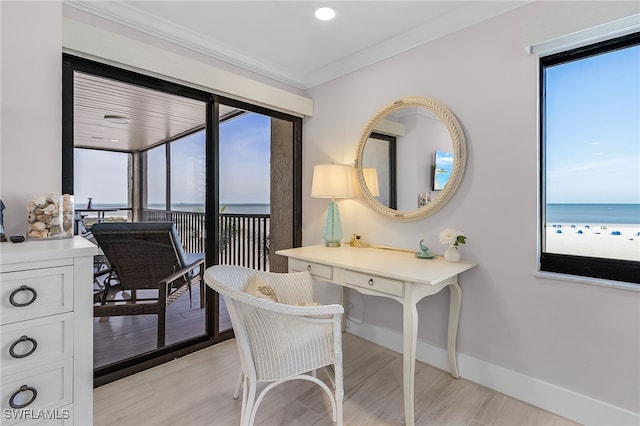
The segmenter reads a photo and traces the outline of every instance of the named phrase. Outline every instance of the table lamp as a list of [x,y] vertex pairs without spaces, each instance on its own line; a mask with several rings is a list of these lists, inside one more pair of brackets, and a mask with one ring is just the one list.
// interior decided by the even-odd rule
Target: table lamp
[[375,168],[363,168],[363,176],[367,187],[372,196],[376,197],[380,196],[379,181],[378,182],[377,169]]
[[323,233],[323,238],[326,247],[339,247],[342,236],[342,230],[338,206],[334,199],[339,198],[352,198],[352,192],[351,177],[352,169],[349,165],[327,164],[323,164],[314,166],[311,194],[311,198],[330,198]]

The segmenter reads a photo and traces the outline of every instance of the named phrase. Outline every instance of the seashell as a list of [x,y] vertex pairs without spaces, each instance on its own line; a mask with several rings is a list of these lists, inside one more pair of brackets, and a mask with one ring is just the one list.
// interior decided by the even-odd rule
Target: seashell
[[35,199],[34,202],[37,206],[43,207],[46,205],[47,201],[46,197],[40,196]]
[[52,214],[57,214],[58,210],[58,209],[57,205],[53,204],[49,204],[44,210],[44,213],[47,214],[51,215]]
[[70,231],[68,230],[72,229],[72,221],[67,219],[66,218],[63,222],[63,229],[66,231]]
[[33,238],[46,238],[48,234],[44,230],[42,231],[33,230],[28,233],[28,237]]
[[30,223],[34,223],[36,220],[36,216],[33,212],[29,212],[27,216],[28,222]]
[[39,214],[41,215],[36,215],[36,220],[39,222],[47,223],[51,220],[52,216],[51,215]]
[[49,229],[49,236],[54,236],[60,234],[62,231],[60,227],[61,226],[54,226]]
[[41,222],[36,222],[32,224],[31,223],[30,228],[31,230],[42,231],[43,231],[47,228],[46,227],[45,223]]
[[55,226],[59,226],[60,224],[60,218],[58,217],[53,217],[49,220],[48,224],[50,227]]

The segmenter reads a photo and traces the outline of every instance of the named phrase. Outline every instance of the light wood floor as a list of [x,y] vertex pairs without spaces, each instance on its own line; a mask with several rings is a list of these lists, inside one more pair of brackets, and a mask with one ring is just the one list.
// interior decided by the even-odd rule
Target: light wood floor
[[[94,389],[94,422],[96,426],[111,425],[152,426],[173,425],[239,425],[241,401],[232,399],[233,389],[240,372],[235,341],[230,340],[118,381]],[[552,426],[577,425],[568,420],[464,379],[453,379],[449,373],[417,362],[415,386],[416,425],[457,425],[484,426],[495,425]],[[397,353],[349,334],[343,334],[345,398],[344,403],[344,425],[400,425],[404,423],[401,370],[402,356]],[[297,381],[282,384],[267,394],[257,414],[256,425],[332,425],[328,401],[317,386],[306,382]],[[321,371],[318,377],[325,378]]]

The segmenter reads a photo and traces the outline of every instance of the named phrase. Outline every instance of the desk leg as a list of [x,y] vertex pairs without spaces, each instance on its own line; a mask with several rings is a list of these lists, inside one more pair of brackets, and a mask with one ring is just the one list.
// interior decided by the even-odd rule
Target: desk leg
[[343,307],[342,323],[341,325],[343,334],[346,331],[348,318],[347,320],[347,288],[345,287],[341,287],[340,296],[340,303]]
[[404,400],[405,422],[406,426],[413,426],[415,422],[414,403],[415,362],[416,358],[417,335],[418,323],[418,315],[415,302],[408,296],[403,305],[403,384]]
[[454,378],[459,378],[459,373],[456,355],[456,346],[458,326],[461,307],[462,291],[456,280],[456,281],[449,285],[450,293],[450,309],[449,313],[448,336],[447,344],[449,361],[450,365],[451,373]]

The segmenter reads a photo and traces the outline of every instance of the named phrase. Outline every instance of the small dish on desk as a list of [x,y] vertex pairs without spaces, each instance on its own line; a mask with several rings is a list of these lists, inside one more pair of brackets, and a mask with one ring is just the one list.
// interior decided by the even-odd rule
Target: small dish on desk
[[435,255],[432,254],[427,252],[415,252],[415,256],[418,258],[423,259],[431,259],[435,258]]

